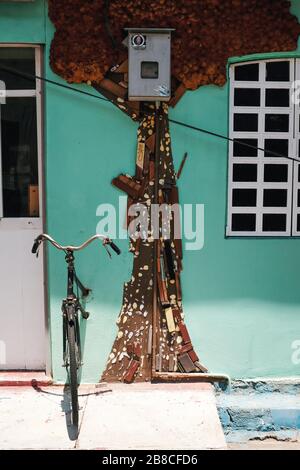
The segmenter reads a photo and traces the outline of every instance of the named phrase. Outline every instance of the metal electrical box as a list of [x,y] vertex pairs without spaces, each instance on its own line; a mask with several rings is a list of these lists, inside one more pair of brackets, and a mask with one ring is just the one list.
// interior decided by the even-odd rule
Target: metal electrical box
[[172,29],[128,28],[128,36],[129,66],[128,77],[129,87],[128,96],[130,101],[169,101],[171,97],[171,35]]

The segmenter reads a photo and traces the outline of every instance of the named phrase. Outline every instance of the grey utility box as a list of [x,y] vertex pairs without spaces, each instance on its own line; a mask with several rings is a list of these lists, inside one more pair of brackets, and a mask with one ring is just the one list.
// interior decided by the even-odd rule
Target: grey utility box
[[172,29],[128,28],[128,39],[129,61],[129,74],[128,78],[129,86],[128,96],[130,101],[169,101],[171,97],[171,35]]

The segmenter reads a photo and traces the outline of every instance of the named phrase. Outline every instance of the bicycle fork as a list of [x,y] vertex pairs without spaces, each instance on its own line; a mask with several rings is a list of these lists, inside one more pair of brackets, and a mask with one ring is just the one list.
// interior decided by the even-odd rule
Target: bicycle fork
[[[78,311],[80,311],[84,319],[87,319],[89,315],[82,306],[79,300],[74,293],[74,282],[78,282],[74,267],[74,257],[73,253],[68,251],[66,254],[66,261],[68,265],[67,294],[67,298],[63,300],[62,304],[63,326],[63,367],[69,367],[68,358],[68,332],[70,328],[74,328],[76,345],[77,347],[77,364],[78,368],[83,365],[81,354],[80,335],[78,315]],[[87,293],[89,290],[84,288]],[[81,289],[81,282],[80,287]]]
[[68,329],[73,328],[75,332],[76,343],[77,347],[78,358],[77,362],[80,366],[81,362],[80,339],[78,334],[79,330],[78,315],[75,309],[75,302],[70,301],[70,299],[64,299],[62,305],[63,327],[63,367],[68,367],[69,365],[68,337]]

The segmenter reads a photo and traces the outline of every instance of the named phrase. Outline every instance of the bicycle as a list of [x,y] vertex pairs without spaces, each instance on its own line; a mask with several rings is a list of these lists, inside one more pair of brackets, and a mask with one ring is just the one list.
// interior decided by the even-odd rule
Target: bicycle
[[[78,375],[82,362],[80,339],[80,331],[78,317],[78,312],[80,312],[83,319],[88,319],[89,314],[81,304],[79,296],[79,290],[81,291],[82,297],[86,297],[90,294],[91,290],[83,285],[76,273],[74,252],[83,249],[95,240],[100,239],[103,245],[111,258],[111,256],[108,245],[119,255],[122,251],[108,238],[101,235],[95,235],[79,246],[62,246],[47,234],[40,234],[34,241],[32,249],[32,253],[38,257],[39,249],[42,242],[49,241],[53,246],[59,250],[64,251],[67,265],[67,296],[62,302],[63,326],[63,365],[67,370],[69,378],[69,384],[71,392],[72,416],[72,422],[74,426],[78,427],[78,412],[79,408],[78,401]],[[74,283],[77,288],[77,293],[74,292]]]

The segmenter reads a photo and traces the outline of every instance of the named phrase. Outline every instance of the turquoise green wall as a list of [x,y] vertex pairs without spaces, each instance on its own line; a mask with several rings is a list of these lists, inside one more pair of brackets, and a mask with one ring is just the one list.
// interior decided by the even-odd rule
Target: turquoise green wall
[[[201,252],[185,252],[183,279],[184,307],[187,323],[202,360],[212,372],[224,372],[234,377],[257,376],[299,375],[300,369],[291,362],[291,343],[300,337],[300,239],[225,239],[227,182],[227,143],[210,137],[172,125],[174,159],[178,167],[184,151],[189,151],[189,158],[179,184],[182,203],[205,203],[205,246]],[[61,242],[80,242],[95,232],[97,223],[96,208],[102,201],[117,205],[120,193],[110,185],[111,178],[122,172],[133,173],[136,143],[136,125],[109,104],[46,85],[46,122],[47,230]],[[129,279],[132,263],[127,241],[120,241],[123,255],[110,261],[98,246],[92,246],[78,255],[78,273],[94,292],[88,307],[92,316],[83,326],[84,356],[83,381],[94,381],[99,378],[116,332],[115,322],[121,306],[123,282]],[[47,58],[54,29],[47,19],[44,30],[43,1],[39,0],[33,5],[0,5],[0,41],[46,42],[46,76],[64,82],[51,72]],[[171,117],[221,133],[228,132],[228,89],[209,86],[187,94],[171,113]],[[54,378],[63,381],[64,375],[61,365],[61,329],[60,300],[65,294],[65,267],[63,257],[53,249],[49,250],[50,316]],[[292,11],[300,17],[300,0],[293,0]],[[33,28],[30,20],[33,13],[35,22]]]
[[43,0],[38,0],[31,4],[25,3],[1,3],[0,8],[0,41],[5,42],[20,43],[24,42],[31,43],[45,43],[46,34],[45,33],[45,18],[46,2]]

